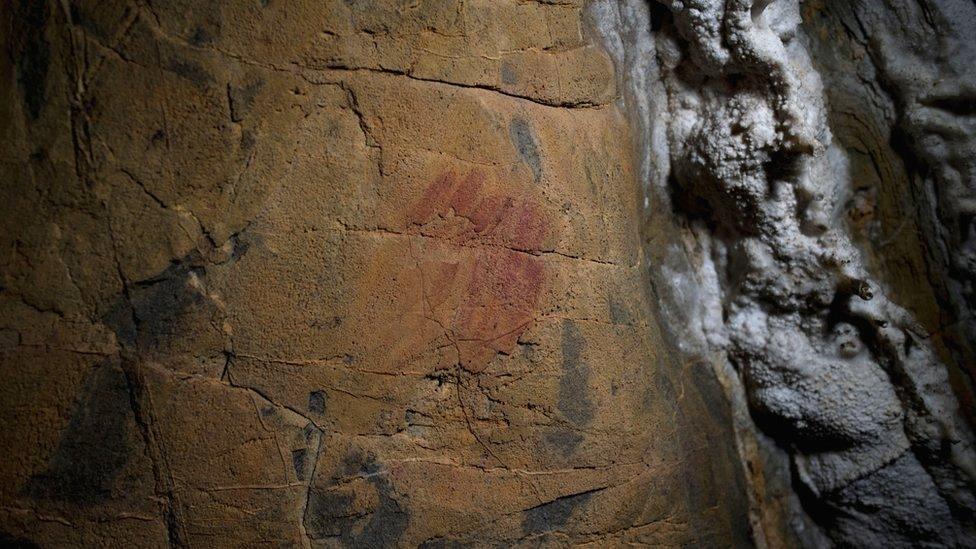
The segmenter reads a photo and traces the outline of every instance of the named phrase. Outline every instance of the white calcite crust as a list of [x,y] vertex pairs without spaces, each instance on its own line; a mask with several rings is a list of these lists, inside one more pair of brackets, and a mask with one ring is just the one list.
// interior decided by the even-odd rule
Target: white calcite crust
[[[671,18],[649,33],[655,45],[655,58],[637,80],[623,76],[636,100],[626,97],[635,117],[648,127],[644,139],[650,163],[648,193],[657,202],[673,207],[696,242],[690,261],[669,252],[660,266],[652,264],[667,321],[684,326],[673,329],[685,350],[719,354],[730,363],[756,425],[789,452],[804,506],[835,542],[853,546],[970,545],[976,543],[970,524],[974,515],[972,434],[962,417],[946,371],[911,314],[888,298],[884,286],[869,271],[839,214],[851,195],[846,152],[832,141],[822,80],[811,60],[800,26],[800,4],[795,0],[765,1],[735,0],[665,0]],[[605,15],[597,22],[606,36],[617,36],[617,71],[635,71],[633,57],[625,54],[627,33],[613,32],[625,24]],[[651,137],[666,132],[666,143]]]

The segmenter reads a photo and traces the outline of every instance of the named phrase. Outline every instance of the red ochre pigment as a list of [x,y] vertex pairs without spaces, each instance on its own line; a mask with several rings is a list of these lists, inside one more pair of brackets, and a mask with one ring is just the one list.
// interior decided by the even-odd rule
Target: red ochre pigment
[[534,318],[545,275],[543,262],[537,255],[547,234],[547,223],[534,197],[493,193],[485,188],[486,176],[474,170],[463,177],[448,171],[429,186],[407,219],[418,234],[445,242],[449,245],[473,249],[473,254],[456,254],[469,264],[424,264],[425,273],[433,274],[427,293],[428,306],[435,307],[448,301],[455,292],[462,294],[448,327],[461,355],[460,362],[467,370],[482,370],[497,352],[510,352]]

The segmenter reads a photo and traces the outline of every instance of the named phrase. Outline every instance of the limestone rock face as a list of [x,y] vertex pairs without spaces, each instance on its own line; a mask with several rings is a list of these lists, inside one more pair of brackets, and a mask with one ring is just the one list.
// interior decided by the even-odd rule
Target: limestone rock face
[[727,546],[750,544],[747,494],[727,396],[707,361],[680,353],[664,332],[646,261],[651,241],[644,223],[640,129],[622,97],[621,75],[582,2],[464,1],[177,1],[15,0],[2,6],[2,74],[0,358],[4,462],[0,469],[0,530],[3,542],[25,546],[397,546],[626,544]]

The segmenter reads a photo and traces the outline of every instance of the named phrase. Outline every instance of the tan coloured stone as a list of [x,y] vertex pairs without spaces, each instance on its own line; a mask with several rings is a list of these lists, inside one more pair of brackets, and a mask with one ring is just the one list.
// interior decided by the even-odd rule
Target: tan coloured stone
[[[22,210],[3,224],[3,370],[12,390],[4,443],[22,445],[3,469],[3,528],[11,536],[47,544],[238,546],[436,546],[462,543],[510,545],[746,544],[744,493],[724,396],[706,366],[679,363],[659,331],[645,269],[638,222],[639,191],[627,120],[617,104],[611,59],[584,32],[580,2],[159,2],[78,2],[73,9],[44,8],[38,27],[18,30],[6,16],[4,30],[11,45],[42,44],[51,52],[41,84],[18,81],[19,66],[3,64],[4,115],[13,121],[1,153],[15,185],[1,192]],[[74,517],[54,522],[30,482],[58,464],[57,445],[72,444],[71,421],[94,428],[111,419],[116,424],[120,477],[95,476],[61,512]],[[124,421],[85,395],[85,387],[102,380],[126,398]],[[35,118],[25,94],[44,96]]]

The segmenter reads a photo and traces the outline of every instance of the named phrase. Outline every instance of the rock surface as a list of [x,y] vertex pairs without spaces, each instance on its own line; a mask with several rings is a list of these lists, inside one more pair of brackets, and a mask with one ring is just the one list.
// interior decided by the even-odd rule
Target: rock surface
[[660,329],[641,224],[641,152],[630,146],[637,131],[618,87],[618,72],[579,2],[465,1],[321,1],[130,2],[17,0],[2,12],[3,210],[0,327],[4,464],[0,469],[0,540],[22,546],[448,546],[458,544],[749,545],[746,489],[733,435],[729,403],[708,362],[678,354]]
[[290,547],[593,546],[932,547],[976,545],[973,377],[976,373],[976,76],[976,5],[965,0],[378,0],[112,0],[13,0],[0,7],[1,212],[0,221],[0,414],[6,459],[0,469],[0,544],[21,547],[285,546]]

